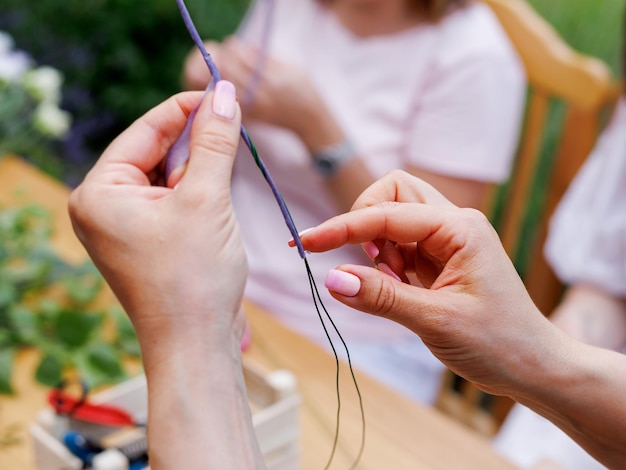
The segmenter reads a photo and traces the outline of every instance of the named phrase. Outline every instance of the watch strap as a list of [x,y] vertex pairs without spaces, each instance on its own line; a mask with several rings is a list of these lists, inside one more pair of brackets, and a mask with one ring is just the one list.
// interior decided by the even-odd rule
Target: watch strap
[[340,143],[324,147],[316,151],[311,154],[313,165],[316,171],[324,177],[329,177],[337,174],[341,167],[354,158],[356,154],[354,147],[350,141],[345,140]]

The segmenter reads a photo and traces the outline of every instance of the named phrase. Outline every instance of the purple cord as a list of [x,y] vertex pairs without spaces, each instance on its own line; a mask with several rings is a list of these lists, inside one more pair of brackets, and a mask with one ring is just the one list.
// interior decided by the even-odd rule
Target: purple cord
[[[246,129],[242,123],[240,133],[244,142],[250,151],[271,189],[278,204],[286,224],[293,238],[301,258],[305,259],[306,253],[303,247],[297,230],[285,202],[267,168],[265,164],[258,154],[254,145]],[[204,60],[207,65],[212,76],[212,78],[207,89],[208,90],[216,83],[221,80],[221,76],[215,63],[206,49],[202,40],[191,18],[187,8],[183,0],[176,0],[176,1],[184,22],[195,44],[201,52]],[[172,169],[181,164],[189,158],[189,136],[192,122],[196,114],[194,110],[190,115],[185,129],[179,138],[172,147],[166,159],[166,177],[168,177]],[[186,155],[183,149],[186,148]]]

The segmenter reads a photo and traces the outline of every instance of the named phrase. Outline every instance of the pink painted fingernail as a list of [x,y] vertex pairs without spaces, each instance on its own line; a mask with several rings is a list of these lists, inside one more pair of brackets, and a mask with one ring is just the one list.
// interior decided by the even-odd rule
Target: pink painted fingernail
[[251,342],[251,331],[248,325],[247,324],[241,340],[240,347],[241,351],[245,351],[249,346]]
[[361,285],[361,280],[356,276],[346,272],[337,270],[330,270],[326,278],[325,283],[326,288],[337,293],[345,296],[352,297],[359,293]]
[[390,276],[399,281],[401,281],[401,278],[385,263],[377,263],[377,268],[382,272]]
[[235,115],[236,105],[236,93],[234,85],[232,83],[225,80],[221,80],[216,84],[212,104],[212,108],[215,114],[229,120],[233,119]]
[[[312,230],[313,230],[314,227],[311,227],[298,232],[299,237],[301,237],[306,233]],[[292,237],[288,242],[288,244],[290,247],[294,247],[296,246],[295,241]]]
[[365,252],[369,258],[373,261],[374,261],[377,256],[378,256],[380,252],[378,248],[373,241],[369,241],[364,243],[363,242],[362,246]]

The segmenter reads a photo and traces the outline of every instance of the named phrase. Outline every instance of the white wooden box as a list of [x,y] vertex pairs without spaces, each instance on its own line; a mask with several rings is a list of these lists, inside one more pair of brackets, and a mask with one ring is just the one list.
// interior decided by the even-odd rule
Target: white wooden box
[[[295,375],[285,370],[268,372],[249,361],[244,361],[244,373],[254,425],[267,468],[273,470],[293,470],[299,468],[299,437],[298,410],[300,398],[297,392]],[[50,407],[40,413],[36,422],[31,425],[30,430],[33,441],[37,470],[79,470],[83,468],[83,462],[72,454],[59,439],[58,418]],[[132,414],[137,421],[145,421],[147,416],[147,393],[145,377],[142,375],[105,390],[90,397],[90,402],[113,405],[121,408]]]

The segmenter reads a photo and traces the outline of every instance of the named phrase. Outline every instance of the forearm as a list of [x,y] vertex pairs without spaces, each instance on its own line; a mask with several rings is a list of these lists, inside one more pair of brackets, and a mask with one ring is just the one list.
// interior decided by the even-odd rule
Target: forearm
[[620,351],[626,343],[626,300],[609,294],[593,286],[581,285],[575,285],[570,287],[559,305],[550,318],[560,328],[578,340],[594,346]]
[[[486,200],[492,185],[486,182],[463,178],[453,177],[410,166],[402,169],[426,181],[435,187],[452,202],[460,207],[470,207],[480,209],[485,209]],[[306,113],[302,125],[296,127],[296,131],[311,154],[322,149],[342,142],[347,138],[331,114],[322,103],[311,103]],[[326,184],[341,211],[348,211],[361,193],[376,180],[370,173],[362,158],[357,154],[334,175],[325,179]]]
[[160,350],[157,357],[148,358],[146,366],[149,394],[149,419],[148,423],[150,467],[157,470],[175,468],[195,469],[216,468],[224,469],[264,468],[263,458],[257,442],[249,407],[238,348],[233,347],[231,352],[223,351],[217,354],[202,344],[192,344],[185,348],[179,345],[169,353]]
[[[311,156],[322,149],[344,142],[347,138],[345,134],[331,113],[322,102],[313,102],[308,106],[303,123],[294,129],[307,148]],[[370,173],[362,158],[357,153],[350,158],[339,170],[336,174],[324,178],[326,186],[333,197],[340,212],[345,212],[349,211],[353,203],[364,190],[376,180]]]
[[489,209],[486,204],[489,202],[487,198],[489,195],[492,184],[487,182],[463,178],[454,177],[432,172],[424,169],[411,166],[406,169],[407,172],[426,181],[432,185],[448,199],[457,206],[465,208],[473,208],[481,210],[485,212]]
[[547,353],[543,364],[528,375],[519,389],[512,397],[553,422],[576,441],[595,458],[610,468],[620,468],[626,460],[626,450],[623,437],[626,431],[626,405],[624,401],[626,390],[626,357],[614,352],[586,345],[564,335],[550,345],[555,354]]

